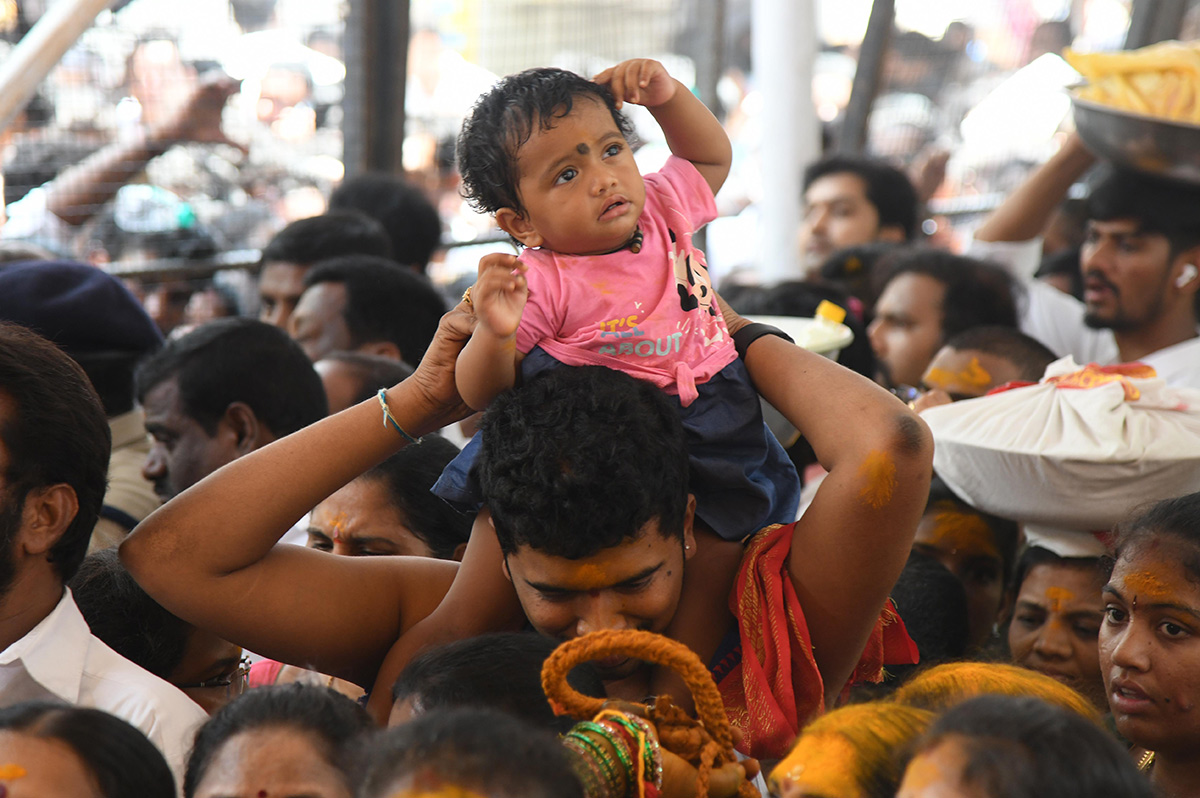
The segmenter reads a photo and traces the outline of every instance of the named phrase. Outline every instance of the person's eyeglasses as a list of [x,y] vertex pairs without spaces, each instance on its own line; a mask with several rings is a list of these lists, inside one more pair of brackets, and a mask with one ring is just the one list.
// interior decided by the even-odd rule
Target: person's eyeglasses
[[232,698],[240,695],[245,692],[248,684],[248,678],[251,664],[249,658],[244,657],[238,662],[238,667],[233,673],[220,675],[200,682],[187,684],[177,684],[176,687],[183,689],[216,689],[225,688],[226,696]]

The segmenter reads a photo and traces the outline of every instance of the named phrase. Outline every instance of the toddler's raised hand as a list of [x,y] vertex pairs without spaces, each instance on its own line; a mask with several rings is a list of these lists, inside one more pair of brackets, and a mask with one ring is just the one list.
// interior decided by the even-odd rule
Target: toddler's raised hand
[[652,107],[663,104],[672,98],[677,90],[678,84],[669,74],[660,62],[650,59],[629,59],[601,72],[593,78],[594,82],[610,87],[618,108],[626,101],[647,107]]
[[499,338],[505,338],[516,333],[529,292],[524,273],[528,267],[515,256],[501,253],[495,253],[483,257],[480,261],[477,281],[471,293],[472,304],[479,323]]

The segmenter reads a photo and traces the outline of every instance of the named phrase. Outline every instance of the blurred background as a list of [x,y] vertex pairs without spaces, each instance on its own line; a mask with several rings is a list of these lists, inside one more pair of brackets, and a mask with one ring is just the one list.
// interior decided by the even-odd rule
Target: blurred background
[[[713,278],[749,282],[799,275],[785,242],[800,200],[800,168],[825,151],[864,152],[890,159],[910,173],[928,200],[925,233],[955,248],[990,209],[1056,148],[1072,122],[1066,88],[1079,78],[1058,56],[1064,47],[1095,51],[1195,35],[1200,6],[1186,0],[651,0],[207,0],[127,0],[104,9],[64,55],[3,134],[4,201],[11,205],[105,144],[127,138],[169,116],[199,83],[221,72],[241,82],[224,111],[223,128],[231,143],[191,143],[174,146],[101,208],[91,208],[64,255],[103,264],[161,302],[200,303],[194,314],[254,313],[253,273],[261,246],[287,222],[321,213],[343,177],[371,170],[404,175],[427,191],[441,213],[443,244],[428,274],[451,293],[473,274],[481,252],[508,247],[489,222],[460,202],[454,163],[454,137],[473,100],[499,76],[532,66],[555,65],[590,74],[629,56],[656,56],[720,116],[735,146],[735,168],[717,199],[722,218],[709,227],[706,245]],[[0,0],[0,64],[39,19],[67,0]],[[656,126],[635,113],[643,167],[651,170],[666,153]],[[771,114],[783,106],[798,109],[781,124]]]

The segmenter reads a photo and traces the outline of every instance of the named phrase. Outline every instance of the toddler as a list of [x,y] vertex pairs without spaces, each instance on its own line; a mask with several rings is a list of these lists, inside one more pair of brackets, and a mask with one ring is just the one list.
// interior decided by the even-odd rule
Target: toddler
[[[458,153],[465,195],[523,247],[520,257],[496,253],[481,260],[477,284],[467,293],[479,323],[457,362],[456,381],[467,404],[481,410],[498,393],[542,370],[561,365],[603,365],[651,382],[677,398],[688,437],[697,517],[725,540],[738,540],[768,524],[794,521],[800,484],[789,459],[763,423],[760,406],[717,305],[702,253],[692,246],[692,231],[716,217],[714,197],[728,173],[732,149],[723,128],[706,107],[656,61],[636,58],[602,72],[592,81],[559,69],[533,69],[504,79],[478,102],[460,134]],[[618,110],[625,101],[645,106],[661,126],[672,154],[662,171],[642,177],[628,142],[631,126]],[[468,475],[476,447],[468,446],[435,487],[435,492],[456,503],[478,505],[480,498]]]

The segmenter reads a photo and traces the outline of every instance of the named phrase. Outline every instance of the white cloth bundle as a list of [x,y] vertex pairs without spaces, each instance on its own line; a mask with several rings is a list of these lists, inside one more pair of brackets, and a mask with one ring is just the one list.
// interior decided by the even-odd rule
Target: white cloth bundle
[[1107,530],[1143,503],[1200,491],[1200,391],[1169,388],[1142,364],[1103,368],[1091,366],[1084,370],[1068,357],[1051,364],[1039,384],[932,408],[921,414],[935,437],[934,469],[953,490],[974,507],[1000,516],[1044,527],[1084,531]]

